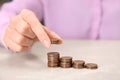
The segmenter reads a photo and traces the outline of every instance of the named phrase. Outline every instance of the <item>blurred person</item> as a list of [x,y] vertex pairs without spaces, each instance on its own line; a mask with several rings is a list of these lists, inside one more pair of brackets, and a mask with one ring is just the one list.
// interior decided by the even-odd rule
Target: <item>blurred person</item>
[[3,3],[10,1],[12,0],[0,0],[0,7],[1,7]]
[[[11,2],[7,3],[3,5],[0,11],[0,41],[2,45],[16,52],[25,52],[29,50],[36,41],[40,41],[45,47],[49,48],[51,44],[50,40],[52,39],[50,38],[55,38],[59,40],[61,42],[58,44],[62,44],[64,38],[65,39],[91,39],[95,40],[106,39],[112,40],[115,39],[120,39],[120,0],[70,0],[14,0]],[[44,25],[40,23],[44,21]]]

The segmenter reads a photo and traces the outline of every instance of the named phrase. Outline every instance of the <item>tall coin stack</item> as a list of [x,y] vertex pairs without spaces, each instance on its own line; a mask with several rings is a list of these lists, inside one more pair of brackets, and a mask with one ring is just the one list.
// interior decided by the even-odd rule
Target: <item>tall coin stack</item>
[[63,56],[65,57],[61,57],[60,60],[60,67],[63,68],[71,68],[72,66],[72,57],[68,56]]
[[46,55],[48,55],[48,67],[59,67],[59,57],[60,57],[58,52],[50,52]]

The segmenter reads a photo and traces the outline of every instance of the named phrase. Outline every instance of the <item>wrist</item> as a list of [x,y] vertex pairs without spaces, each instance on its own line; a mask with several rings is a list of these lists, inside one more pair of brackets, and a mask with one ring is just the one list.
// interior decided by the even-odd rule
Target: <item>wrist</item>
[[7,48],[7,47],[3,39],[5,34],[6,29],[8,26],[7,22],[6,24],[0,25],[0,45],[1,43],[2,47]]

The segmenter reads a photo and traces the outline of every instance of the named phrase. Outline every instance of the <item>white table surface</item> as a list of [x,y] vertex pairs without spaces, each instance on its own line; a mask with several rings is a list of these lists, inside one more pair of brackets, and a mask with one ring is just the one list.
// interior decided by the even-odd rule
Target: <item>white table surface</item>
[[[65,41],[63,45],[58,46],[54,45],[52,45],[50,49],[46,49],[38,43],[34,45],[34,46],[31,52],[27,53],[20,53],[18,54],[10,53],[1,48],[0,49],[0,80],[120,80],[120,41],[90,41],[69,40]],[[89,62],[93,62],[98,64],[99,66],[99,68],[95,70],[81,69],[75,69],[71,68],[67,69],[59,68],[48,68],[47,65],[47,52],[51,52],[49,51],[55,51],[60,52],[61,56],[72,56],[74,60],[75,59],[80,59],[84,60],[88,63]]]

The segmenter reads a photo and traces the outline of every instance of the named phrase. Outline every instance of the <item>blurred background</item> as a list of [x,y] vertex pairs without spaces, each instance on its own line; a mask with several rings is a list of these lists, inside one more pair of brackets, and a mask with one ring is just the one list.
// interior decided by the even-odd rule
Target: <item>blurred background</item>
[[13,0],[0,0],[0,5],[1,7],[3,3],[8,2]]

